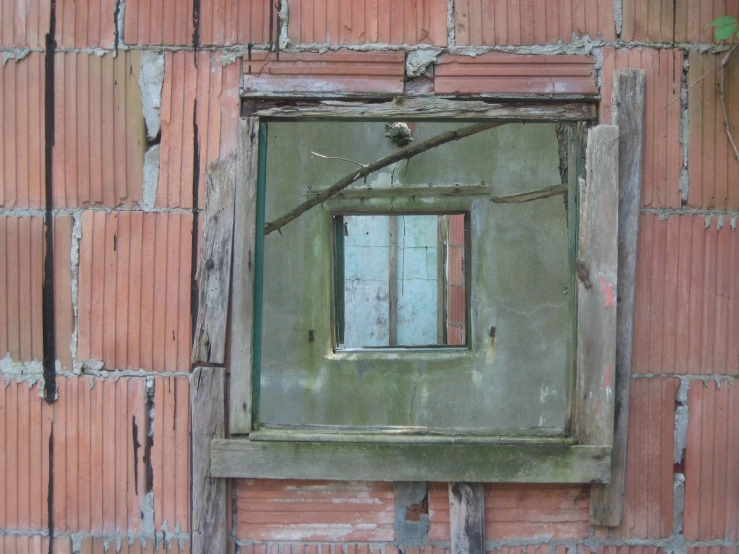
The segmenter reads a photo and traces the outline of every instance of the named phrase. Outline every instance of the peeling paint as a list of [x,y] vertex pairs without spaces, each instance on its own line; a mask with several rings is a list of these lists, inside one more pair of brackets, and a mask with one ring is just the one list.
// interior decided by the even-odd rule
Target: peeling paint
[[616,307],[616,295],[613,283],[608,281],[606,277],[602,275],[599,282],[601,291],[604,296],[604,303],[605,307],[609,308]]

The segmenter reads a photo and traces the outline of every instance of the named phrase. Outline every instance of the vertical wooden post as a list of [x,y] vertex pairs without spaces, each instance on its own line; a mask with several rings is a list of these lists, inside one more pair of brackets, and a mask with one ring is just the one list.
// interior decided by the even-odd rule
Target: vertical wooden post
[[480,483],[449,483],[451,547],[452,554],[485,554],[484,527],[485,523],[484,510],[484,485]]
[[389,215],[389,267],[388,290],[388,296],[389,312],[388,316],[389,326],[389,346],[397,346],[397,313],[398,303],[397,299],[398,291],[398,258],[397,254],[398,238],[398,216],[394,215]]
[[221,368],[196,368],[190,376],[192,452],[192,554],[225,554],[227,546],[227,525],[226,516],[227,510],[226,483],[225,479],[210,478],[210,446],[213,439],[224,438],[225,402],[225,370]]
[[617,70],[613,76],[612,103],[612,123],[619,127],[618,276],[618,304],[616,342],[615,407],[614,433],[612,456],[611,480],[609,485],[594,485],[591,490],[590,521],[593,525],[618,526],[621,522],[624,491],[631,363],[633,336],[634,303],[636,282],[636,265],[641,183],[642,158],[644,134],[643,128],[645,104],[645,71],[638,69]]
[[231,386],[229,426],[231,434],[250,434],[252,423],[252,376],[254,305],[255,255],[258,159],[259,145],[259,118],[241,118],[239,124],[236,175],[234,226],[234,238],[233,279],[231,301],[230,357],[229,362]]
[[437,345],[443,345],[447,344],[447,297],[448,277],[447,273],[448,261],[448,252],[447,245],[448,239],[449,215],[440,215],[437,219]]
[[226,331],[232,260],[235,179],[236,175],[236,157],[233,154],[210,163],[206,175],[206,204],[204,219],[203,239],[197,277],[200,286],[197,319],[194,334],[191,361],[195,364],[214,364],[221,365],[225,364],[226,338]]
[[614,388],[615,384],[618,238],[616,232],[618,221],[618,162],[619,128],[611,125],[599,125],[589,131],[587,142],[586,169],[587,181],[580,179],[580,220],[577,256],[578,286],[577,351],[576,360],[578,401],[575,405],[574,434],[579,445],[610,446],[613,440]]

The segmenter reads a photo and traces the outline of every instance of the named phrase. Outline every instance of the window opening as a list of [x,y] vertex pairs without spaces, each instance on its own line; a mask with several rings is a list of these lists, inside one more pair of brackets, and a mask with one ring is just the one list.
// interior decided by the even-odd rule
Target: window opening
[[411,214],[367,215],[335,215],[337,279],[335,285],[337,292],[335,306],[339,350],[366,348],[464,346],[466,342],[466,325],[465,214]]

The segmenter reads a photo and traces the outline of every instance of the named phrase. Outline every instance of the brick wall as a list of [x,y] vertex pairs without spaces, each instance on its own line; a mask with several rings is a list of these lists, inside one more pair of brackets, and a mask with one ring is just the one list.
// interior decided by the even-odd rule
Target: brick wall
[[[708,22],[719,15],[739,15],[739,0],[283,0],[280,9],[264,0],[0,0],[0,261],[0,552],[188,552],[190,539],[189,356],[192,313],[191,298],[207,163],[235,151],[241,75],[266,91],[276,82],[242,61],[246,53],[280,44],[285,75],[310,75],[315,59],[338,63],[327,83],[356,86],[342,66],[375,63],[378,92],[549,92],[550,81],[496,76],[463,80],[465,56],[488,54],[482,66],[495,66],[502,52],[529,54],[521,63],[563,67],[573,78],[571,92],[602,92],[601,119],[610,120],[610,75],[614,68],[639,67],[647,74],[646,133],[625,509],[622,526],[608,530],[589,527],[587,486],[490,486],[485,489],[488,550],[504,553],[737,554],[739,537],[739,404],[734,382],[739,372],[739,167],[724,132],[715,67],[726,47],[714,44]],[[232,546],[243,554],[440,554],[449,549],[447,486],[435,483],[413,494],[397,485],[374,483],[236,482],[233,488]],[[727,76],[731,125],[739,138],[739,56],[735,56]],[[56,374],[55,403],[44,403],[44,372]],[[573,59],[561,55],[594,57],[595,79]],[[44,220],[53,224],[53,241],[45,232]],[[53,267],[53,278],[44,279],[44,266]]]

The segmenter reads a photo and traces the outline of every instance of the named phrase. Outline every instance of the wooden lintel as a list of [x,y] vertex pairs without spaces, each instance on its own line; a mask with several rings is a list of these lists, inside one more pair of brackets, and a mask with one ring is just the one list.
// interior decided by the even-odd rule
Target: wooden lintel
[[569,121],[592,120],[596,119],[596,105],[588,102],[537,102],[533,100],[527,103],[492,103],[476,100],[457,100],[422,97],[400,97],[390,102],[367,103],[336,100],[325,100],[314,103],[295,103],[290,105],[278,106],[255,111],[253,115],[266,118],[301,120],[308,119],[343,120],[422,120],[426,119],[523,121],[527,122],[542,121]]
[[618,276],[618,305],[616,339],[615,394],[614,430],[611,479],[609,485],[594,485],[591,490],[590,521],[593,525],[609,526],[614,527],[620,525],[623,511],[631,365],[636,278],[636,267],[644,132],[645,86],[646,79],[644,70],[638,69],[616,70],[613,76],[612,103],[612,123],[619,127]]

